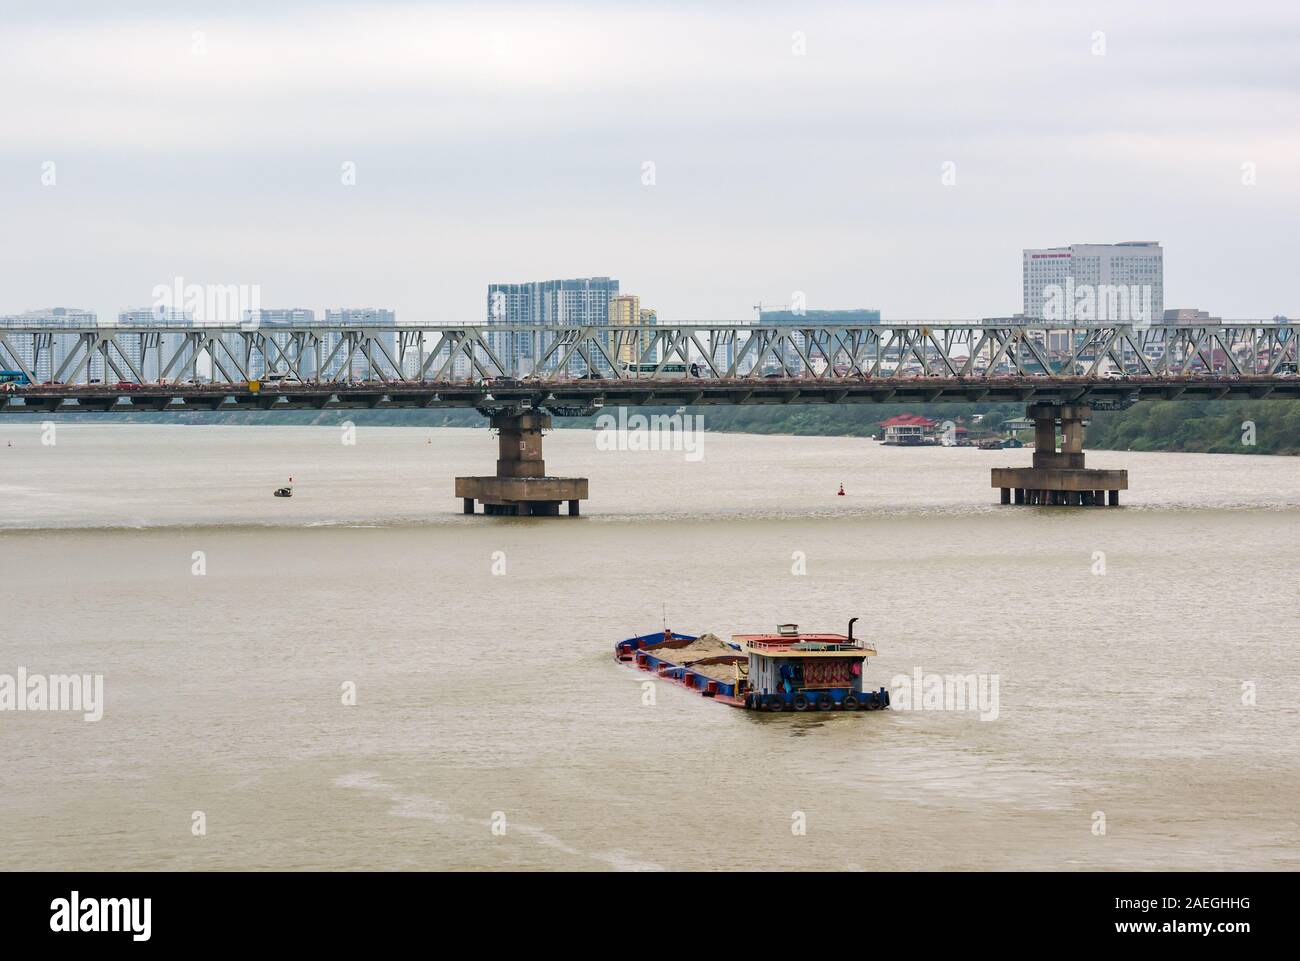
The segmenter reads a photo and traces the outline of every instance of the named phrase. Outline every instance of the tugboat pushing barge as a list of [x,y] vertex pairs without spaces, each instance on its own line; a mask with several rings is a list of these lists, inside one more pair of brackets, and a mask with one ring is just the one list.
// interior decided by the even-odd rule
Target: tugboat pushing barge
[[796,624],[781,624],[774,634],[734,634],[729,644],[710,634],[699,636],[679,635],[669,630],[623,640],[615,646],[615,659],[692,689],[702,696],[735,707],[776,712],[877,710],[889,707],[889,695],[884,686],[873,692],[862,688],[867,658],[877,654],[874,645],[853,636],[854,617],[846,635],[800,633]]

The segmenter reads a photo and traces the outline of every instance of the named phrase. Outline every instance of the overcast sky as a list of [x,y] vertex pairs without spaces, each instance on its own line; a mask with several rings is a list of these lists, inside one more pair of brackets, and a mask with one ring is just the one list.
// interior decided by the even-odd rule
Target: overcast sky
[[[609,274],[667,319],[751,319],[754,303],[785,304],[801,290],[809,307],[879,307],[887,318],[975,318],[1019,311],[1022,247],[1148,239],[1165,245],[1165,306],[1203,307],[1225,317],[1300,316],[1300,4],[1289,2],[896,3],[536,4],[18,2],[0,0],[0,313],[61,304],[91,308],[108,318],[127,305],[148,305],[159,283],[260,284],[263,306],[390,306],[402,321],[482,321],[488,283]],[[946,162],[954,164],[956,184],[941,182]],[[344,164],[355,164],[355,185],[344,185]]]

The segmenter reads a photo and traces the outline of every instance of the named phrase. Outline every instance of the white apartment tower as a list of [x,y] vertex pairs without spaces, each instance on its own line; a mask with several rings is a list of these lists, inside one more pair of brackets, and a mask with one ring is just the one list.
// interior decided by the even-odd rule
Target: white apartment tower
[[[186,328],[193,328],[195,324],[193,312],[162,306],[147,307],[119,311],[117,322],[118,327],[141,328],[160,328],[156,342],[147,347],[139,333],[123,333],[117,338],[122,357],[110,351],[110,361],[119,366],[121,375],[129,376],[129,366],[122,362],[127,359],[141,374],[145,381],[158,381],[162,374],[163,356],[172,357],[179,351],[184,343]],[[182,364],[167,373],[171,380],[182,376],[189,365],[194,364],[194,356],[184,357]],[[110,370],[108,380],[115,374]]]
[[[14,315],[0,316],[0,328],[14,328],[4,332],[10,348],[33,375],[37,383],[51,380],[75,346],[79,332],[97,325],[96,312],[74,308],[52,307]],[[45,328],[67,328],[67,333],[45,338],[23,328],[38,327]],[[89,377],[102,380],[103,371],[102,357],[91,357]],[[11,358],[0,356],[0,366],[6,365]],[[71,377],[76,371],[67,371],[64,376]]]
[[[610,323],[610,304],[619,294],[619,281],[614,278],[600,276],[535,282],[490,284],[487,293],[487,324],[492,325],[594,326],[605,327]],[[531,373],[537,354],[544,353],[549,346],[549,337],[542,337],[536,343],[526,335],[489,334],[489,344],[503,364],[518,375]]]
[[314,357],[298,357],[295,352],[296,348],[288,333],[276,333],[275,329],[310,327],[316,323],[315,311],[309,308],[260,308],[255,311],[249,309],[244,312],[243,323],[245,327],[254,326],[261,330],[276,346],[266,348],[271,369],[267,371],[262,354],[254,354],[248,358],[249,377],[260,378],[269,373],[286,373],[291,364],[297,364],[300,376],[309,377],[314,375]]
[[[346,379],[350,381],[360,378],[371,379],[377,375],[370,369],[366,358],[359,354],[348,358],[346,345],[337,352],[331,361],[330,356],[339,344],[341,333],[337,331],[326,332],[323,338],[323,347],[321,379],[335,380],[346,369]],[[393,328],[397,325],[395,312],[390,309],[366,307],[325,309],[325,325],[332,327],[372,327]],[[396,359],[396,345],[397,335],[394,330],[388,330],[377,337],[391,356]],[[375,365],[388,366],[380,357],[374,357]]]

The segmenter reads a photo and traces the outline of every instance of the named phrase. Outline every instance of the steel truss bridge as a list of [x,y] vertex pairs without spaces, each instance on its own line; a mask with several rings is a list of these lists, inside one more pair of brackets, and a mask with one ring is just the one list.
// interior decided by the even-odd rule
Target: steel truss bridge
[[1017,323],[1001,320],[973,322],[918,322],[850,325],[822,324],[671,323],[599,326],[436,325],[358,326],[0,326],[1,413],[465,407],[492,412],[535,409],[562,416],[584,414],[605,405],[969,402],[1080,404],[1096,409],[1121,408],[1143,398],[1247,399],[1300,397],[1296,370],[1300,324],[1251,321],[1166,325]]

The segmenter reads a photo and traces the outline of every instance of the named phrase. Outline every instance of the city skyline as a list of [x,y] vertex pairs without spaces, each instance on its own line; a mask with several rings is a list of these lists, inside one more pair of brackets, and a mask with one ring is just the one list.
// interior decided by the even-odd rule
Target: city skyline
[[[1168,254],[1169,304],[1204,306],[1227,318],[1296,313],[1289,281],[1300,168],[1293,73],[1300,15],[1290,4],[1255,3],[1227,23],[1213,8],[1102,3],[1085,11],[1026,7],[999,19],[959,4],[755,6],[745,18],[674,4],[651,11],[453,5],[434,12],[395,4],[285,5],[215,12],[129,3],[70,23],[38,4],[16,4],[0,43],[0,78],[24,94],[10,105],[0,183],[7,224],[0,253],[9,269],[3,307],[10,314],[62,301],[111,317],[124,305],[146,303],[153,284],[179,274],[206,284],[260,284],[266,303],[383,303],[410,321],[461,322],[481,314],[481,290],[500,277],[613,276],[653,299],[662,318],[748,319],[756,302],[786,303],[799,290],[810,308],[850,306],[865,296],[888,317],[980,317],[1014,312],[1021,279],[1005,266],[1021,249],[1090,238],[1161,237]],[[619,51],[635,36],[640,55],[630,63]]]
[[[1144,324],[1191,313],[1209,316],[1200,306],[1165,297],[1163,247],[1160,241],[1108,241],[1022,249],[1020,310],[1007,309],[978,316],[927,317],[905,314],[888,318],[893,322],[1022,318],[1034,323],[1074,322],[1072,314],[1051,315],[1047,292],[1090,288],[1095,292],[1108,287],[1148,287],[1150,314],[1106,318],[1104,305],[1097,321],[1132,319]],[[579,326],[629,322],[628,318],[612,319],[614,302],[641,296],[620,291],[620,279],[606,275],[586,275],[560,279],[488,283],[484,319],[454,319],[444,323]],[[664,318],[684,323],[692,321],[789,322],[801,316],[813,321],[880,322],[884,313],[878,308],[807,304],[804,291],[795,290],[788,303],[750,304],[749,314],[723,318]],[[386,307],[326,307],[321,309],[325,325],[356,317],[359,324],[397,324],[397,311]],[[288,323],[290,318],[314,324],[316,308],[260,305],[235,311],[244,323],[256,312],[262,323],[271,326]],[[184,316],[187,324],[207,325],[190,317],[191,311],[173,307],[173,298],[183,304],[181,277],[174,280],[176,291],[151,307],[122,307],[116,311],[118,323],[150,313]],[[48,314],[54,311],[96,316],[96,311],[66,306],[47,306],[0,313],[0,324]],[[232,285],[215,285],[215,290],[195,284],[193,294],[226,304],[224,286],[230,286],[231,304],[238,302]],[[1212,306],[1213,313],[1221,319],[1262,320],[1287,316],[1282,310],[1250,318],[1229,316]],[[403,320],[406,326],[438,323],[424,318]],[[657,319],[658,309],[640,312]],[[154,285],[155,293],[167,285]],[[260,286],[253,291],[260,299]]]

